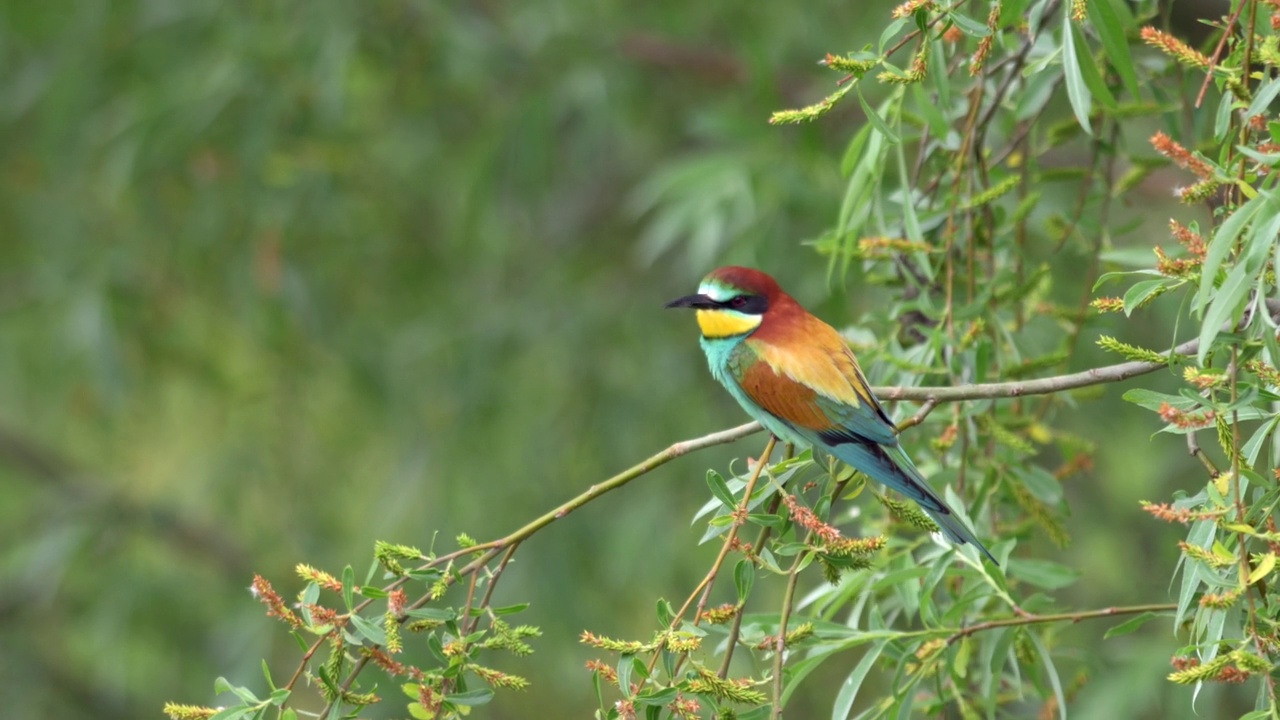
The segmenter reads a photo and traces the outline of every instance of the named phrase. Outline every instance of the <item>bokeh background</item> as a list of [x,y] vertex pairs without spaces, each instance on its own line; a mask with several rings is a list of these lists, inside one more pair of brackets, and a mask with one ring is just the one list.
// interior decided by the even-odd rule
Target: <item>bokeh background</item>
[[[287,678],[299,656],[295,644],[246,591],[255,571],[290,596],[300,588],[293,565],[367,569],[375,539],[447,548],[459,531],[488,540],[673,442],[742,422],[742,414],[707,375],[691,318],[661,310],[714,265],[732,262],[766,267],[816,312],[840,326],[858,325],[884,290],[827,275],[827,261],[808,244],[833,222],[841,194],[840,154],[861,119],[854,103],[809,127],[770,128],[769,112],[820,98],[832,85],[816,59],[874,42],[887,17],[889,3],[589,2],[208,2],[0,2],[0,668],[6,718],[154,718],[165,700],[212,704],[215,676],[261,688],[261,659]],[[760,451],[752,440],[682,458],[536,535],[498,593],[533,605],[520,620],[543,627],[533,658],[499,664],[534,681],[529,691],[499,693],[486,718],[587,717],[593,696],[579,631],[648,638],[656,597],[684,598],[711,558],[690,518],[705,499],[704,471]],[[1062,551],[1045,542],[1029,551],[1085,573],[1061,598],[1079,609],[1168,599],[1177,531],[1148,520],[1135,503],[1202,482],[1177,438],[1156,436],[1153,416],[1119,400],[1120,387],[1083,400],[1066,424],[1100,443],[1094,471],[1070,486],[1072,545]],[[1077,718],[1189,716],[1189,691],[1162,680],[1177,644],[1166,622],[1104,644],[1099,623],[1064,628],[1090,681],[1076,693]],[[1102,331],[1161,347],[1173,337],[1173,318],[1150,314],[1139,327],[1108,318],[1091,324],[1071,369],[1110,362],[1087,342]],[[1149,246],[1163,231],[1168,193],[1158,176],[1123,200],[1131,217],[1151,216],[1123,242]],[[793,705],[796,718],[823,717],[855,654],[816,674]],[[1053,257],[1061,297],[1078,296],[1085,263],[1069,252]],[[391,687],[367,717],[404,716]],[[1200,697],[1212,717],[1216,693]]]

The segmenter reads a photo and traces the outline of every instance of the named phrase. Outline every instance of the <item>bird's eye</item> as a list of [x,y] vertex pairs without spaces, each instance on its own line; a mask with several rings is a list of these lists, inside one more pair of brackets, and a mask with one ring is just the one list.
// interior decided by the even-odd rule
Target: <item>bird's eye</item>
[[736,309],[740,309],[744,307],[749,303],[746,297],[740,295],[736,296],[730,300],[730,306]]

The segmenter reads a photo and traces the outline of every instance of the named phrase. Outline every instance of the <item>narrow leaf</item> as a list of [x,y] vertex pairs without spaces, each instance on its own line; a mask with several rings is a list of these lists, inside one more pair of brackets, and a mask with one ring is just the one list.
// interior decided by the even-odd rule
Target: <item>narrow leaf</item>
[[1134,632],[1149,621],[1159,616],[1155,613],[1151,612],[1144,612],[1129,619],[1107,630],[1104,635],[1104,640],[1114,637],[1118,637],[1130,634]]
[[1073,37],[1073,48],[1078,50],[1077,56],[1082,77],[1093,96],[1098,98],[1102,105],[1109,109],[1114,110],[1117,106],[1115,99],[1098,69],[1089,48],[1087,41],[1076,24],[1072,23],[1070,27],[1070,33]]
[[1256,93],[1245,114],[1246,118],[1256,115],[1267,113],[1272,102],[1280,92],[1280,77],[1277,77],[1262,86]]
[[1136,283],[1126,291],[1123,297],[1123,306],[1126,317],[1130,316],[1132,312],[1153,296],[1165,290],[1171,283],[1167,280],[1147,280]]
[[1053,688],[1060,720],[1067,720],[1065,696],[1059,675],[1048,651],[1041,639],[1036,633],[1027,632],[1026,636],[1031,640],[1041,658],[1045,672]]
[[1091,95],[1081,72],[1080,63],[1074,43],[1072,28],[1073,22],[1070,16],[1072,3],[1063,3],[1064,21],[1062,36],[1062,65],[1070,103],[1077,120],[1086,133],[1093,135],[1089,117],[1091,110]]
[[1265,201],[1261,198],[1255,198],[1240,207],[1222,223],[1211,239],[1202,268],[1200,288],[1194,304],[1195,310],[1202,310],[1214,296],[1214,287],[1218,270],[1233,249],[1236,239],[1250,221],[1262,208]]
[[1233,269],[1216,293],[1205,315],[1199,338],[1197,361],[1202,364],[1212,348],[1212,344],[1228,320],[1234,318],[1237,312],[1243,307],[1252,284],[1252,274],[1245,263],[1239,263]]
[[1251,585],[1266,577],[1275,569],[1277,560],[1275,552],[1269,552],[1261,558],[1256,566],[1250,573],[1246,584]]
[[727,484],[721,475],[713,470],[708,470],[706,477],[706,482],[713,495],[726,507],[731,509],[737,506],[737,501]]
[[734,574],[735,586],[739,602],[745,601],[749,595],[754,583],[755,571],[754,564],[748,560],[744,559],[739,561],[735,567]]
[[832,720],[846,720],[851,711],[859,690],[869,671],[881,654],[884,648],[888,644],[888,640],[884,639],[875,642],[867,649],[862,658],[845,680],[841,687],[835,700],[832,715]]
[[1140,88],[1134,69],[1134,65],[1129,49],[1124,23],[1117,10],[1117,6],[1121,5],[1121,0],[1096,0],[1088,3],[1088,13],[1091,24],[1097,31],[1110,65],[1117,71],[1128,93],[1137,101],[1141,98]]
[[892,144],[896,144],[900,142],[899,138],[875,109],[871,107],[865,98],[860,86],[857,89],[858,98],[863,110],[871,124]]

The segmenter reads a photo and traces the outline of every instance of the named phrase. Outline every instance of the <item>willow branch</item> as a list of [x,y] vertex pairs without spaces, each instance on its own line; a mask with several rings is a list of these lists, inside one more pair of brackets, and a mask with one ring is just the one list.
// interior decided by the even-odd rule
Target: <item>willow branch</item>
[[1165,612],[1177,609],[1176,603],[1167,603],[1105,608],[1091,611],[1023,616],[983,622],[961,628],[951,633],[947,640],[948,646],[958,640],[981,631],[1003,627],[1032,625],[1059,622],[1079,622],[1084,620],[1150,612]]
[[[1096,385],[1122,381],[1169,367],[1167,362],[1130,361],[1065,375],[1022,381],[935,387],[883,387],[871,388],[881,400],[904,400],[950,402],[969,400],[1013,398],[1031,395],[1049,394]],[[1190,355],[1197,351],[1199,343],[1195,339],[1173,348],[1172,355]],[[1168,352],[1163,357],[1171,357]]]
[[[543,528],[603,495],[628,483],[683,455],[714,446],[731,443],[758,432],[763,428],[756,421],[691,439],[677,442],[626,470],[588,489],[502,538],[433,559],[427,566],[435,566],[466,554],[480,554],[450,576],[457,578],[476,572],[514,546],[519,544]],[[924,403],[917,415],[905,422],[903,428],[918,424],[939,403],[1048,394],[1095,385],[1121,381],[1168,367],[1167,360],[1163,362],[1130,361],[1071,374],[1016,382],[975,384],[954,386],[876,387],[871,390],[883,400],[895,401],[904,400]],[[990,627],[1072,619],[1077,617],[1045,615],[977,625],[956,631],[953,639]],[[357,661],[340,689],[345,693],[368,663],[369,657],[365,655]],[[1198,341],[1192,340],[1176,347],[1164,357],[1194,354],[1198,348]],[[1083,614],[1079,619],[1124,613],[1126,609],[1112,609]],[[429,594],[409,605],[407,609],[415,609],[431,601]],[[371,601],[366,600],[354,610],[358,612]],[[402,578],[393,583],[392,588],[404,582]],[[705,587],[700,585],[690,601]],[[328,717],[330,707],[320,717]],[[688,611],[689,602],[679,615]]]

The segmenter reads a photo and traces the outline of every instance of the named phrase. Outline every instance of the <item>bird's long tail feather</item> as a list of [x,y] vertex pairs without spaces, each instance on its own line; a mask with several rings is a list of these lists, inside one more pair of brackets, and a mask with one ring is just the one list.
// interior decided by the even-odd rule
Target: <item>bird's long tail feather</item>
[[998,566],[996,559],[965,524],[930,487],[901,447],[867,443],[863,444],[843,444],[832,449],[835,455],[861,472],[915,501],[927,515],[936,522],[944,536],[957,545],[971,544]]

